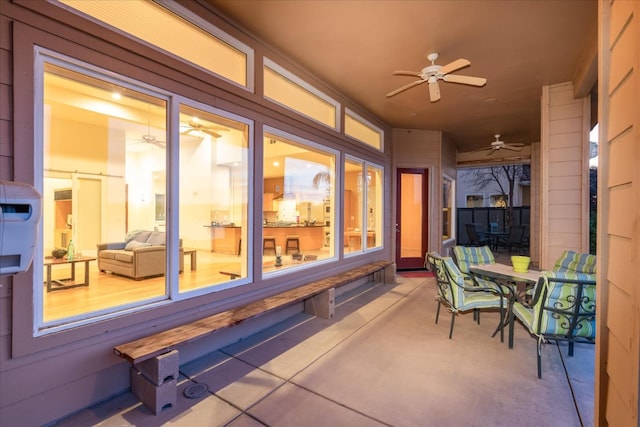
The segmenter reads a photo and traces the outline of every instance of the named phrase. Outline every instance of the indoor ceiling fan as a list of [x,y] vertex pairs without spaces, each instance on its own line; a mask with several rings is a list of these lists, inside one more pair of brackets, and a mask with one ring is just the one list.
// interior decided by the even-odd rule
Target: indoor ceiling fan
[[440,93],[438,80],[442,80],[448,82],[458,83],[476,86],[484,86],[487,80],[484,78],[449,74],[471,64],[469,60],[460,58],[444,66],[434,64],[438,57],[438,53],[431,53],[426,57],[431,61],[431,65],[423,68],[420,72],[399,70],[393,72],[393,75],[403,75],[420,77],[420,79],[399,88],[387,94],[386,97],[391,97],[408,89],[421,84],[428,82],[429,88],[429,94],[431,102],[439,101],[440,97]]
[[152,146],[156,146],[165,150],[166,146],[166,142],[158,140],[156,136],[151,133],[151,124],[149,120],[147,131],[148,132],[144,134],[139,138],[129,140],[132,142],[138,144],[146,144]]
[[184,135],[190,135],[192,132],[197,131],[202,132],[211,136],[215,138],[219,138],[222,136],[215,131],[229,131],[229,129],[225,127],[221,126],[206,126],[195,119],[191,119],[185,127],[185,129],[179,134]]
[[508,144],[501,140],[500,139],[500,134],[495,135],[496,140],[491,142],[490,146],[478,150],[474,150],[477,152],[488,151],[487,155],[491,155],[497,151],[504,149],[514,151],[521,151],[524,146],[524,143],[516,143]]

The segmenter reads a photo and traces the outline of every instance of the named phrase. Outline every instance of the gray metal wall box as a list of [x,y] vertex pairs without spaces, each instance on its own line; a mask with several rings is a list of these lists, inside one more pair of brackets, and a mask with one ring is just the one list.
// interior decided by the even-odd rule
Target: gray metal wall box
[[30,266],[33,259],[36,246],[41,212],[41,196],[31,185],[8,181],[0,181],[0,275],[13,274],[26,271]]

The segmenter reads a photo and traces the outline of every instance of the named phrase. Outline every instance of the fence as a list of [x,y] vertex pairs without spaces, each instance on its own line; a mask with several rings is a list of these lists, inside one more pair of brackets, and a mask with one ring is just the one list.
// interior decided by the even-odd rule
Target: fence
[[[507,216],[509,211],[505,208],[485,207],[476,207],[474,208],[457,208],[456,227],[457,244],[464,245],[469,243],[469,239],[465,228],[465,224],[472,223],[476,225],[476,229],[481,232],[491,230],[491,224],[497,224],[497,231],[508,231],[508,225]],[[514,207],[512,211],[513,215],[512,225],[530,225],[530,207]]]

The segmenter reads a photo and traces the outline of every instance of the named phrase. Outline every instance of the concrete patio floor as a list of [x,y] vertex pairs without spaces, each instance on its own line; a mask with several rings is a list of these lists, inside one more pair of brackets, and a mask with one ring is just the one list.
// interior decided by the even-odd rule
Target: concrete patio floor
[[[90,426],[270,426],[593,426],[594,345],[576,345],[574,357],[567,357],[567,345],[543,345],[542,379],[536,378],[536,342],[520,324],[516,324],[514,349],[509,350],[499,337],[490,337],[498,321],[498,313],[482,313],[480,326],[474,322],[470,313],[457,316],[452,340],[448,339],[451,314],[442,310],[439,325],[435,324],[435,278],[404,278],[399,275],[397,286],[381,285],[362,288],[340,298],[335,320],[331,321],[299,314],[275,326],[180,367],[178,404],[154,416],[129,391],[54,424],[61,427]],[[183,396],[184,388],[195,383],[206,384],[209,391],[196,400]]]

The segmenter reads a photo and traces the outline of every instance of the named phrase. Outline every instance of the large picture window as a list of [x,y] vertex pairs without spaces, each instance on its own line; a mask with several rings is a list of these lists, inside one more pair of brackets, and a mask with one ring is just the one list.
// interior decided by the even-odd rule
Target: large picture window
[[311,142],[273,130],[264,134],[263,236],[262,248],[263,256],[263,272],[267,274],[284,270],[293,267],[303,267],[319,261],[335,257],[335,183],[336,153],[320,147]]
[[[41,179],[35,183],[43,196],[43,217],[39,251],[42,262],[34,263],[36,279],[35,318],[37,333],[59,330],[150,305],[248,282],[249,164],[249,120],[206,106],[187,102],[177,96],[100,70],[59,55],[41,50],[37,56],[37,68],[41,73],[36,86],[38,101],[36,123],[41,123],[41,144],[36,161]],[[180,102],[179,113],[172,117],[169,113],[173,102]]]

